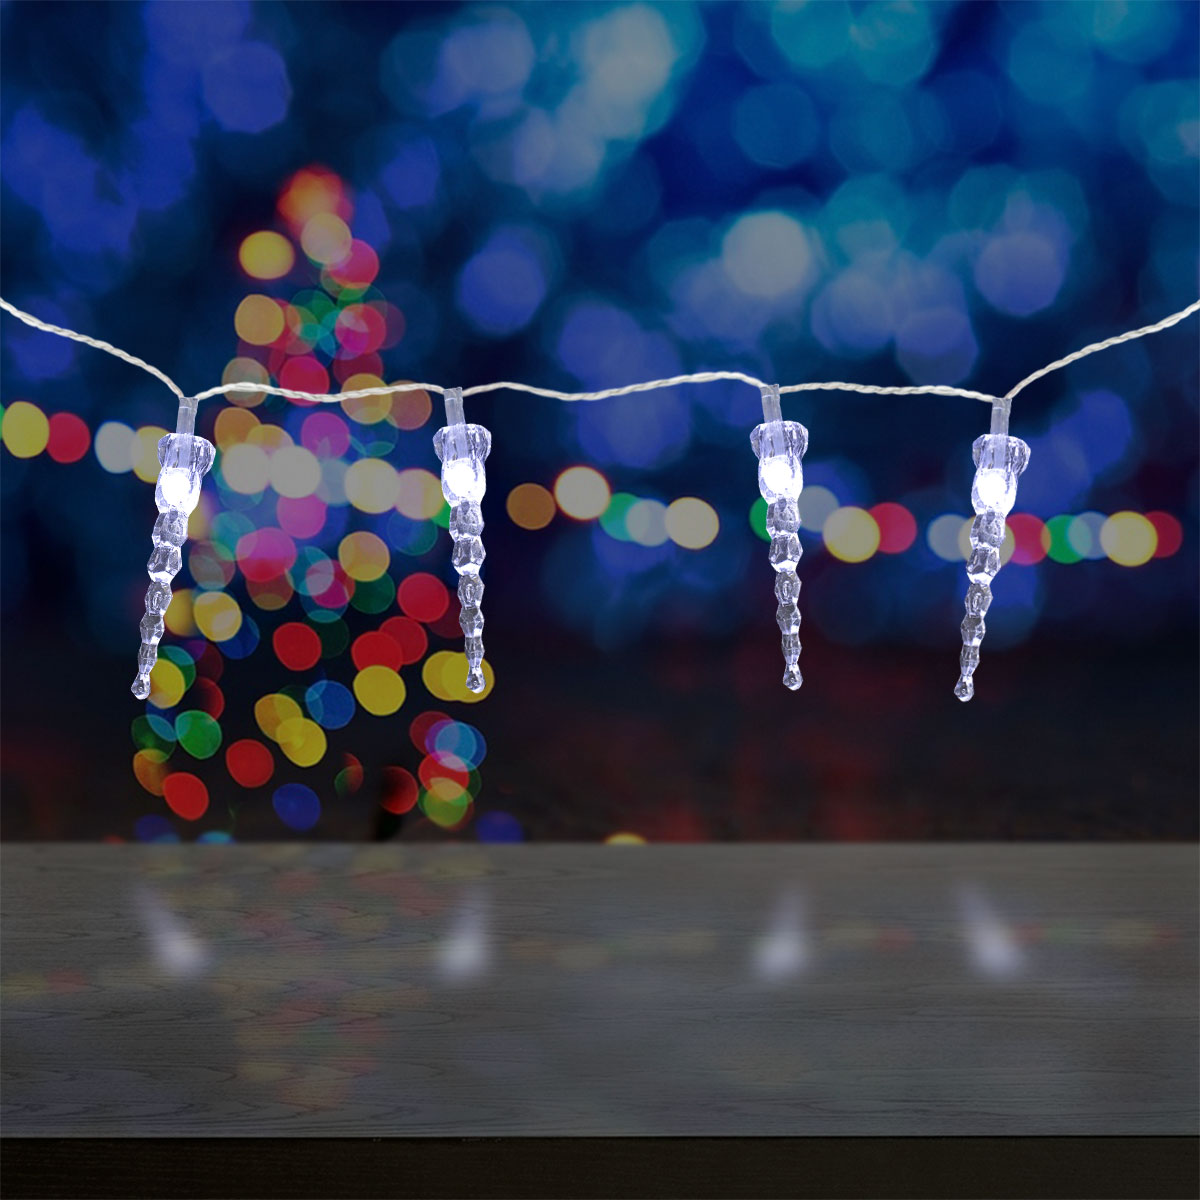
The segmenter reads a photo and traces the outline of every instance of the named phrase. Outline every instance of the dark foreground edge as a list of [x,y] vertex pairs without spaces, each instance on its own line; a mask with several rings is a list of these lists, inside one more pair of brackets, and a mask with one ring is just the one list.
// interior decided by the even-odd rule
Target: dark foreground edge
[[1006,1198],[1193,1200],[1200,1191],[1199,1138],[1139,1137],[886,1138],[505,1138],[501,1139],[243,1138],[135,1139],[5,1138],[0,1146],[0,1188],[6,1200],[118,1198],[245,1198],[249,1200],[328,1198],[423,1198],[762,1197],[903,1200]]

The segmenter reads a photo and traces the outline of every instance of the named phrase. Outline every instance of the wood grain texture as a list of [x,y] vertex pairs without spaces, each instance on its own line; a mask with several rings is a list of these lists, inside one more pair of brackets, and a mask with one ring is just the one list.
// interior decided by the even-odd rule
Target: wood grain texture
[[1196,855],[1192,847],[1159,845],[876,845],[407,847],[291,846],[10,846],[3,848],[3,1117],[6,1136],[332,1136],[1191,1135],[1197,1131]]

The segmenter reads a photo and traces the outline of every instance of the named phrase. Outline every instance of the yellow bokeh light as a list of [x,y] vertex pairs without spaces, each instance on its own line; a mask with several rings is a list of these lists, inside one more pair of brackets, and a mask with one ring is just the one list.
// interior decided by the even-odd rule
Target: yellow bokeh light
[[534,483],[525,483],[514,487],[507,497],[506,509],[511,520],[521,528],[529,530],[538,530],[547,526],[555,515],[555,499],[546,488]]
[[246,438],[247,443],[260,447],[269,455],[295,445],[290,433],[281,426],[273,424],[259,424],[248,431]]
[[470,794],[459,788],[454,796],[443,796],[432,790],[426,791],[422,798],[421,807],[426,816],[435,824],[443,828],[450,829],[460,824],[469,811],[472,802]]
[[[343,410],[349,418],[359,424],[368,425],[379,423],[391,414],[394,401],[393,392],[372,396],[343,398],[340,403]],[[377,375],[363,372],[351,376],[343,382],[341,392],[349,392],[386,386],[382,378]]]
[[239,248],[238,257],[243,270],[253,278],[268,280],[278,279],[286,275],[294,264],[295,256],[292,244],[285,238],[274,231],[260,231],[250,235],[243,240]]
[[237,444],[244,442],[251,431],[259,425],[259,419],[249,410],[233,407],[224,407],[218,414],[214,426],[214,439],[218,448],[224,451]]
[[168,772],[166,766],[167,755],[161,749],[147,748],[136,752],[133,758],[133,770],[135,777],[141,786],[152,795],[161,797],[164,791],[163,784]]
[[298,703],[284,693],[274,693],[263,696],[255,703],[254,714],[256,722],[264,735],[274,741],[278,740],[277,736],[280,726],[285,722],[303,716],[302,711]]
[[278,450],[271,455],[269,462],[269,478],[271,485],[279,495],[290,498],[299,498],[311,495],[320,485],[322,477],[320,464],[314,455],[306,447],[291,445]]
[[719,530],[719,521],[716,511],[706,502],[693,496],[676,499],[666,508],[665,525],[667,534],[677,545],[687,549],[701,549],[711,544]]
[[357,531],[343,538],[338,549],[338,559],[343,568],[350,577],[360,582],[370,582],[381,578],[387,570],[390,560],[390,552],[386,543],[375,534],[367,531]]
[[364,458],[353,462],[345,474],[344,485],[347,497],[353,506],[364,512],[372,514],[380,514],[394,507],[398,498],[399,480],[396,471],[386,460],[375,458]]
[[436,698],[443,701],[458,701],[464,703],[476,703],[489,695],[494,685],[494,674],[490,662],[485,659],[481,667],[484,680],[484,689],[478,693],[472,693],[466,686],[468,663],[465,653],[442,650],[429,655],[422,666],[422,680],[427,690]]
[[160,657],[151,671],[150,677],[151,689],[148,699],[151,704],[161,709],[171,708],[178,704],[187,689],[185,677],[179,667],[168,659]]
[[254,294],[244,298],[235,313],[235,330],[242,340],[253,345],[268,345],[280,337],[284,330],[284,315],[282,307],[269,296]]
[[165,627],[177,637],[190,637],[196,635],[197,629],[194,617],[194,589],[182,589],[173,593],[169,606],[163,615]]
[[436,776],[431,778],[426,790],[427,794],[443,801],[453,802],[465,797],[469,801],[469,794],[460,783],[446,776]]
[[1100,544],[1108,558],[1116,564],[1128,567],[1141,566],[1152,558],[1157,548],[1158,537],[1154,525],[1142,514],[1130,511],[1122,511],[1109,516],[1100,529]]
[[611,498],[611,490],[607,481],[601,474],[592,468],[584,466],[577,466],[566,469],[558,476],[554,488],[554,495],[560,508],[569,516],[578,520],[589,520],[600,516],[607,508]]
[[[270,379],[269,374],[265,366],[254,359],[243,356],[234,357],[226,366],[222,376],[222,384],[249,383],[267,385]],[[226,397],[232,404],[246,408],[252,408],[262,403],[265,398],[266,393],[262,391],[229,392]]]
[[402,705],[406,697],[406,685],[396,670],[377,664],[366,667],[357,673],[353,682],[353,691],[361,706],[367,711],[377,716],[387,716],[397,711]]
[[251,443],[234,444],[221,455],[219,467],[221,475],[226,485],[235,492],[245,495],[257,494],[266,488],[269,478],[269,461],[264,449]]
[[403,515],[413,520],[431,519],[442,509],[443,497],[439,478],[423,468],[411,468],[400,472],[398,477],[395,507]]
[[605,844],[614,845],[642,845],[646,844],[646,839],[640,835],[630,832],[619,832],[609,835],[605,840]]
[[352,243],[352,234],[345,222],[332,212],[322,212],[310,218],[304,225],[300,240],[304,252],[315,262],[326,265],[335,265],[345,259],[350,252]]
[[47,447],[49,436],[49,421],[45,414],[36,406],[26,401],[17,400],[4,411],[0,437],[9,452],[18,458],[31,458],[41,453]]
[[855,506],[840,506],[826,517],[822,531],[826,547],[833,556],[843,561],[853,563],[865,561],[875,554],[880,544],[880,530],[878,524],[868,511]]
[[241,628],[243,618],[242,611],[232,596],[220,591],[207,591],[195,596],[193,604],[193,617],[198,628],[205,637],[214,642],[224,642],[235,636]]
[[285,756],[299,767],[311,767],[323,758],[327,749],[327,740],[323,729],[315,722],[303,716],[285,718],[276,728],[275,738]]
[[133,470],[137,477],[144,482],[156,482],[160,467],[157,451],[159,441],[167,433],[166,429],[156,426],[146,426],[138,429],[134,437],[131,455],[133,463]]
[[210,493],[201,493],[200,502],[190,515],[188,522],[188,538],[192,541],[207,540],[211,534],[213,501]]

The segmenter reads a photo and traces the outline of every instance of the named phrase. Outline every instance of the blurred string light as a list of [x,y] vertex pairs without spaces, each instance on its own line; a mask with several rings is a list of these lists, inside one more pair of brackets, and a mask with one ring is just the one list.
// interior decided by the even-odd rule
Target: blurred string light
[[[491,446],[488,430],[464,422],[463,398],[502,388],[571,401],[620,397],[677,384],[737,380],[760,388],[765,419],[752,436],[777,578],[777,618],[783,638],[786,687],[799,688],[798,535],[807,429],[781,419],[780,394],[833,389],[877,395],[939,394],[983,401],[992,405],[991,433],[977,440],[968,592],[957,697],[970,700],[990,594],[1020,476],[1030,455],[1027,444],[1007,435],[1013,398],[1038,379],[1101,350],[1164,330],[1200,310],[1199,300],[1167,318],[1084,347],[1033,371],[1001,397],[942,385],[887,387],[835,381],[778,386],[737,371],[702,372],[590,392],[566,392],[506,381],[460,389],[425,383],[404,384],[404,391],[440,392],[446,400],[447,424],[435,437],[445,498],[453,505],[454,566],[459,575],[469,691],[484,693],[481,597],[483,463]],[[376,383],[372,372],[354,374],[340,393],[310,392],[260,381],[227,382],[190,398],[158,369],[102,341],[41,321],[0,298],[0,306],[28,325],[110,352],[160,378],[180,400],[178,432],[160,439],[157,496],[160,506],[135,694],[148,697],[158,641],[190,514],[199,500],[199,483],[216,449],[193,433],[197,403],[212,395],[277,395],[312,404],[366,401],[371,425],[393,404],[398,387]],[[286,214],[310,259],[322,265],[323,299],[314,292],[311,311],[264,297],[246,297],[235,318],[240,337],[253,345],[270,346],[286,334],[301,341],[300,351],[330,336],[356,356],[375,354],[386,342],[387,317],[365,303],[333,307],[328,293],[367,291],[379,263],[372,253],[358,252],[329,178],[317,172],[302,174],[287,194]],[[303,499],[327,481],[314,452],[299,447],[272,472],[265,452],[246,441],[235,475],[248,494],[258,494],[270,481],[284,499]],[[337,480],[356,507],[373,515],[400,508],[400,475],[372,448]],[[1153,557],[1159,537],[1154,524],[1136,514],[1118,514],[1102,527],[1102,548],[1112,560],[1135,566]],[[559,476],[554,497],[566,513],[584,521],[606,512],[613,498],[606,480],[588,467],[575,467]],[[826,543],[837,556],[851,562],[869,558],[883,541],[878,520],[862,509],[837,509]],[[686,497],[665,510],[666,534],[685,548],[708,545],[717,534],[703,501]],[[355,694],[364,708],[380,715],[396,711],[404,699],[404,683],[390,667],[372,663],[355,680]],[[246,654],[258,640],[257,627],[205,598],[203,633],[238,650]],[[335,616],[355,594],[356,581],[340,562],[305,580],[316,604]],[[782,257],[763,261],[754,286],[773,291],[780,270],[804,273],[804,245],[789,232]],[[782,230],[766,236],[760,213],[737,224],[726,239],[741,261],[755,246],[778,243]],[[49,443],[49,422],[31,405],[18,411],[16,444],[37,453]],[[263,431],[277,454],[290,437],[284,430]],[[317,742],[309,738],[297,752],[307,757]],[[626,530],[636,501],[625,515]]]

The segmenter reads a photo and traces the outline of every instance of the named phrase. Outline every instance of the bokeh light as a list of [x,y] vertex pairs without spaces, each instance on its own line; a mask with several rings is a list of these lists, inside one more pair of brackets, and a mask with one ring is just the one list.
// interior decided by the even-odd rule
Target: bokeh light
[[566,515],[577,520],[590,520],[600,516],[606,509],[612,496],[608,483],[603,476],[593,468],[585,466],[576,466],[564,470],[555,481],[554,496],[559,506]]
[[533,483],[525,483],[517,486],[510,491],[506,500],[506,510],[510,518],[518,527],[529,530],[537,530],[545,528],[552,521],[555,511],[555,500],[549,491],[540,485]]
[[252,278],[264,280],[275,280],[286,276],[291,270],[295,260],[294,250],[290,242],[280,234],[272,231],[260,231],[247,236],[239,246],[238,257],[243,270]]

